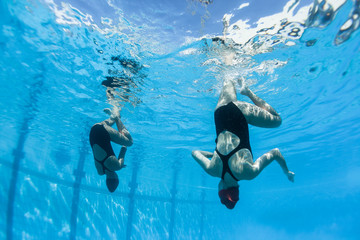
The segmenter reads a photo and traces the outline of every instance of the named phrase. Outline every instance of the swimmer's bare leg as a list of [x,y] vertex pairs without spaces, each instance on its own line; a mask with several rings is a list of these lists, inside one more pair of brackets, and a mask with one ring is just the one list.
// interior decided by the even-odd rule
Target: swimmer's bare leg
[[[120,113],[118,109],[114,109],[113,113],[115,122],[119,132],[121,134],[126,137],[126,143],[119,143],[119,144],[127,146],[131,146],[133,142],[133,140],[129,132],[126,128],[122,121],[121,122]],[[116,142],[116,141],[117,140],[113,141]],[[125,151],[126,153],[126,150]]]
[[124,124],[122,122],[120,116],[120,110],[116,107],[115,106],[112,112],[109,108],[104,109],[104,113],[105,112],[110,115],[110,119],[104,121],[104,122],[108,122],[112,124],[108,126],[110,126],[115,122],[117,126],[118,130],[117,132],[115,129],[111,128],[105,126],[105,128],[108,132],[112,141],[118,144],[126,146],[130,146],[133,144],[133,140],[129,132],[126,128]]
[[252,100],[255,105],[265,110],[271,114],[275,116],[280,116],[275,110],[274,108],[267,103],[262,99],[256,95],[246,86],[245,86],[241,89],[240,93],[243,95],[247,96]]
[[[120,131],[120,134],[125,127],[120,118],[120,113],[118,109],[114,107],[113,111],[109,108],[105,108],[103,111],[109,115],[110,115],[110,119],[115,123],[116,123],[119,133]],[[106,119],[105,121],[107,121]]]
[[215,109],[219,108],[219,107],[227,104],[231,102],[235,102],[237,101],[237,97],[235,85],[234,85],[233,81],[229,80],[225,80],[223,84],[223,87],[221,92],[219,98],[217,105]]
[[109,108],[105,108],[103,111],[107,114],[110,115],[110,118],[107,119],[101,122],[101,124],[103,124],[107,125],[111,127],[115,122],[115,120],[113,116],[111,116],[111,110]]
[[279,114],[275,110],[275,109],[262,99],[253,93],[244,83],[243,79],[238,81],[241,86],[240,93],[245,96],[249,97],[255,105],[250,104],[245,102],[237,102],[237,106],[240,108],[249,124],[260,127],[264,127],[269,128],[277,127],[281,125],[282,120]]
[[294,176],[295,174],[288,169],[286,162],[284,158],[278,148],[275,148],[262,156],[256,160],[253,164],[253,177],[255,177],[260,174],[260,172],[274,160],[276,160],[289,180],[289,181],[294,182]]

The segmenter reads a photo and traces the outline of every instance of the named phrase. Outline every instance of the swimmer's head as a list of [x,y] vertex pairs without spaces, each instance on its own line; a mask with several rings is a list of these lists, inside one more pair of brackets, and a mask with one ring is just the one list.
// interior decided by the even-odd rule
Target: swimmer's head
[[111,177],[111,178],[107,176],[106,179],[106,183],[107,187],[110,192],[114,192],[118,186],[119,184],[119,180],[117,175],[114,175],[114,177]]
[[239,201],[239,187],[231,187],[229,188],[220,190],[218,193],[219,196],[222,204],[223,204],[229,209],[233,209],[238,201]]

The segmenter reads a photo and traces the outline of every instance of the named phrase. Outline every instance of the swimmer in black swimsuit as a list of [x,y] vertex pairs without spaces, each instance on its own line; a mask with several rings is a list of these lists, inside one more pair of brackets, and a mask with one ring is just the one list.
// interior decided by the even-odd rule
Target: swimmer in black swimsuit
[[[132,145],[133,143],[132,137],[120,119],[119,111],[115,110],[112,114],[110,109],[103,109],[107,114],[111,115],[110,118],[94,125],[93,126],[90,131],[90,143],[93,152],[95,163],[96,168],[99,175],[103,175],[106,174],[106,184],[110,192],[114,192],[119,184],[118,175],[114,172],[117,171],[124,167],[124,159],[127,147]],[[118,158],[116,157],[111,145],[110,140],[122,146]],[[115,122],[117,126],[118,131],[111,127]]]
[[288,170],[285,160],[278,148],[273,149],[259,158],[254,163],[249,138],[248,123],[257,127],[272,128],[279,127],[282,121],[278,113],[267,103],[254,94],[249,88],[244,86],[243,79],[241,83],[242,87],[240,93],[250,98],[254,104],[238,101],[234,84],[232,81],[225,82],[217,105],[215,109],[215,121],[217,137],[216,142],[216,148],[214,153],[210,152],[196,150],[192,152],[192,156],[209,175],[221,178],[218,186],[221,203],[225,205],[228,209],[233,209],[239,198],[239,188],[238,181],[254,179],[262,170],[274,160],[277,161],[288,178],[292,183],[294,180],[294,173]]

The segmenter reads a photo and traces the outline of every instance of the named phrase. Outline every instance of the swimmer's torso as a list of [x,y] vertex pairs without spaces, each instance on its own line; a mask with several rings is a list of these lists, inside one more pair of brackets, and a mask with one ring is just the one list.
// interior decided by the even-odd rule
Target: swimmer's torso
[[[250,165],[252,165],[253,161],[252,155],[249,149],[243,148],[237,151],[229,157],[228,164],[229,168],[232,173],[237,179],[234,179],[227,171],[224,175],[224,180],[240,180],[244,178],[243,177],[244,167],[245,169]],[[229,154],[240,145],[240,141],[239,137],[232,133],[228,131],[222,131],[218,136],[216,148],[219,153],[223,155],[227,155]],[[222,170],[224,166],[223,167],[223,162],[220,157],[218,153],[215,151],[212,161],[214,161],[214,167]]]

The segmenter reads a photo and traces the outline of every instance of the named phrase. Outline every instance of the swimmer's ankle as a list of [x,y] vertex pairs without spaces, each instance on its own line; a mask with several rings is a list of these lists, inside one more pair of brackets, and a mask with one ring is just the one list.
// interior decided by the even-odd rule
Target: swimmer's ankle
[[240,94],[247,96],[248,96],[249,92],[250,94],[250,89],[248,87],[247,85],[246,87],[245,78],[241,76],[241,77],[237,79],[237,81],[240,87]]
[[114,119],[118,119],[116,118],[120,119],[121,118],[120,115],[120,109],[118,107],[114,107],[112,111],[111,117]]
[[109,115],[112,120],[114,120],[118,118],[120,119],[120,110],[116,107],[114,107],[112,111],[110,108],[107,108],[103,109],[104,112]]

